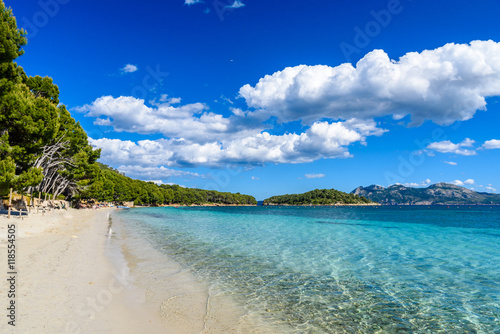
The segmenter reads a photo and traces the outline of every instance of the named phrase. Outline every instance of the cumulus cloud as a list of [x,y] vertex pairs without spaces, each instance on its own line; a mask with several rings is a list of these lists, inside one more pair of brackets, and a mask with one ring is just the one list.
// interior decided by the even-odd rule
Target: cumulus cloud
[[458,165],[457,164],[456,162],[448,161],[444,161],[444,163],[454,166]]
[[490,191],[494,192],[498,191],[496,189],[490,186],[486,186],[485,189]]
[[120,70],[125,73],[130,73],[134,72],[138,70],[138,67],[134,65],[130,64],[128,64],[124,66],[125,67]]
[[[181,138],[199,141],[205,141],[216,140],[224,135],[246,135],[248,131],[253,131],[251,122],[239,122],[235,121],[231,123],[230,119],[208,111],[208,106],[202,103],[196,103],[177,106],[171,105],[180,103],[180,98],[169,98],[164,94],[158,102],[152,100],[153,107],[147,106],[144,100],[128,96],[122,96],[115,98],[111,96],[102,96],[90,104],[75,109],[80,112],[84,112],[86,117],[95,117],[94,125],[111,126],[116,132],[129,132],[143,134],[152,134],[159,133],[170,138]],[[262,126],[258,125],[257,129],[262,131]]]
[[250,178],[253,180],[258,180],[261,178],[253,176]]
[[367,130],[357,124],[342,122],[329,123],[325,121],[315,123],[302,134],[288,133],[281,135],[272,135],[267,132],[257,133],[246,137],[201,143],[178,138],[137,141],[137,143],[130,141],[115,139],[90,139],[90,143],[94,146],[102,149],[101,158],[105,163],[150,166],[194,166],[198,165],[217,166],[229,164],[238,164],[261,165],[267,163],[300,163],[309,162],[323,158],[343,158],[352,157],[346,146],[356,142],[363,142],[366,135],[379,132],[375,129]]
[[301,65],[285,69],[264,77],[253,87],[247,84],[240,88],[239,93],[250,107],[256,108],[257,113],[277,116],[283,122],[301,120],[308,124],[321,118],[342,119],[358,118],[365,119],[390,115],[395,119],[401,119],[407,115],[411,115],[412,125],[419,125],[427,119],[441,125],[447,125],[459,120],[467,120],[473,117],[476,111],[486,109],[486,97],[500,95],[500,43],[489,41],[474,41],[469,44],[448,44],[436,49],[408,53],[395,62],[382,50],[375,50],[369,53],[358,62],[355,67],[348,63],[333,67],[321,65],[313,66]]
[[[95,118],[94,124],[112,127],[114,131],[144,134],[163,134],[165,138],[135,142],[112,139],[100,139],[92,140],[93,145],[103,149],[102,159],[114,165],[137,163],[143,166],[170,166],[203,165],[218,166],[228,164],[238,164],[261,165],[267,163],[294,163],[309,162],[323,158],[344,158],[351,157],[347,147],[356,142],[366,145],[367,136],[381,136],[386,130],[379,127],[375,121],[352,118],[346,121],[331,122],[323,121],[315,122],[301,133],[287,133],[280,135],[272,135],[264,130],[271,127],[258,117],[249,116],[247,112],[235,108],[231,109],[232,115],[228,117],[211,112],[206,104],[198,103],[180,105],[181,99],[163,95],[157,100],[149,101],[151,106],[146,105],[144,100],[128,96],[115,97],[109,96],[100,97],[90,104],[75,109],[86,116]],[[149,179],[158,179],[152,175]]]
[[500,140],[494,139],[486,141],[485,141],[483,145],[481,146],[485,149],[500,149]]
[[305,174],[305,177],[308,179],[323,178],[327,175],[319,173],[317,174]]
[[468,138],[461,142],[462,143],[455,144],[448,140],[439,142],[435,142],[428,145],[427,149],[433,150],[442,153],[451,153],[468,156],[475,155],[477,154],[475,150],[467,149],[462,148],[465,147],[472,147],[475,141]]
[[[301,163],[326,158],[351,158],[347,147],[355,143],[366,145],[366,137],[382,135],[386,130],[379,127],[373,118],[391,115],[395,120],[410,115],[414,126],[426,120],[431,120],[441,125],[471,118],[477,109],[486,109],[485,97],[500,95],[500,44],[492,41],[475,41],[468,44],[448,44],[438,49],[409,53],[394,62],[382,49],[370,52],[354,66],[350,64],[343,64],[336,67],[302,65],[288,68],[262,78],[254,87],[247,85],[241,87],[239,93],[245,100],[250,110],[231,107],[233,101],[221,96],[231,111],[230,115],[215,113],[204,103],[181,104],[181,98],[164,95],[148,102],[128,96],[102,96],[91,103],[75,109],[94,119],[94,125],[110,127],[117,132],[127,132],[147,135],[160,134],[165,138],[135,142],[107,138],[92,140],[93,145],[103,149],[103,160],[113,164],[126,166],[138,164],[144,167],[201,165],[216,166],[231,164]],[[436,152],[475,155],[474,140],[467,139],[457,144],[447,141],[431,143],[425,151],[431,156]],[[286,130],[287,123],[302,120],[306,127],[298,133],[271,134],[267,131],[277,124]],[[484,143],[483,148],[496,148],[496,139]],[[241,8],[243,3],[237,0],[230,7]],[[185,0],[188,6],[202,1]],[[152,175],[149,179],[160,179]]]
[[468,179],[464,181],[456,180],[455,180],[452,182],[451,183],[458,186],[471,185],[472,185],[476,182],[472,179]]

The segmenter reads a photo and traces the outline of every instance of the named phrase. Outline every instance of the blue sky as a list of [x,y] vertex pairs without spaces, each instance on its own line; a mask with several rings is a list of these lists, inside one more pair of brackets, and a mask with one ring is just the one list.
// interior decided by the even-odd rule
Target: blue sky
[[85,1],[77,0],[7,1],[6,5],[12,8],[20,26],[28,31],[27,53],[17,60],[29,75],[51,76],[60,89],[60,98],[88,133],[93,145],[102,149],[101,161],[139,179],[250,194],[260,200],[275,194],[303,192],[317,188],[334,188],[348,192],[361,185],[398,183],[423,186],[439,182],[452,182],[480,191],[498,192],[500,185],[498,169],[500,161],[500,20],[500,1],[454,1],[400,0],[363,2],[315,0],[304,1],[254,0]]

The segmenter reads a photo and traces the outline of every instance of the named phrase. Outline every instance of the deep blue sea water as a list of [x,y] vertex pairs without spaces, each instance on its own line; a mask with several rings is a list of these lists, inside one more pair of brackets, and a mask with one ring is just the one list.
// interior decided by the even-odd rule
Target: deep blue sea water
[[141,237],[147,239],[153,246],[218,287],[243,296],[247,308],[262,314],[271,321],[286,323],[302,333],[500,333],[500,207],[477,206],[447,207],[396,207],[211,207],[134,209],[120,213],[120,218]]

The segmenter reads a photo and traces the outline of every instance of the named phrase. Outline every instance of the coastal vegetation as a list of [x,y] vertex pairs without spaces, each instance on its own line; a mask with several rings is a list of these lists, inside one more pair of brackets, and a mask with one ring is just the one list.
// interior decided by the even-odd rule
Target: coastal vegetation
[[315,190],[300,194],[289,194],[271,197],[263,201],[263,205],[356,205],[371,204],[373,202],[361,196],[350,194],[333,189],[315,189]]
[[62,197],[71,200],[94,199],[100,201],[131,201],[142,205],[218,203],[223,204],[256,204],[255,197],[244,195],[185,188],[175,185],[162,185],[131,179],[111,168],[97,162],[101,151],[92,147],[83,128],[71,115],[65,106],[59,102],[59,89],[50,77],[28,76],[15,60],[24,53],[23,46],[27,45],[26,32],[18,27],[11,10],[0,0],[0,199],[11,191],[32,196],[42,194],[53,199]]
[[158,185],[152,182],[147,182],[130,178],[124,175],[117,170],[103,164],[98,163],[100,171],[91,186],[85,191],[77,195],[78,199],[94,199],[99,201],[112,202],[128,202],[133,201],[135,205],[167,205],[175,204],[190,205],[194,204],[198,205],[209,204],[232,205],[256,205],[257,203],[253,196],[245,195],[238,193],[220,192],[212,190],[206,190],[190,188],[185,188],[178,185],[170,185],[166,184]]
[[65,106],[59,103],[59,90],[49,77],[29,77],[14,60],[24,53],[22,48],[27,42],[24,31],[18,29],[11,10],[6,8],[3,2],[0,2],[0,170],[0,194],[5,195],[10,188],[20,193],[31,193],[35,191],[50,193],[55,197],[63,193],[67,196],[71,196],[88,185],[99,171],[96,161],[100,153],[89,145],[86,134],[79,123],[74,120]]

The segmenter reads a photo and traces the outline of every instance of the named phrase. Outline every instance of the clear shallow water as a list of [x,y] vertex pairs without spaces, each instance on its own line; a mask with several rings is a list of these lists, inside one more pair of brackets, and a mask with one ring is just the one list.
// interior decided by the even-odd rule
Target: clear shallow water
[[500,333],[500,207],[360,207],[320,208],[292,207],[273,208],[265,207],[223,208],[153,208],[124,211],[119,215],[139,236],[149,240],[152,244],[220,289],[244,298],[247,309],[260,313],[272,322],[284,322],[302,333]]

